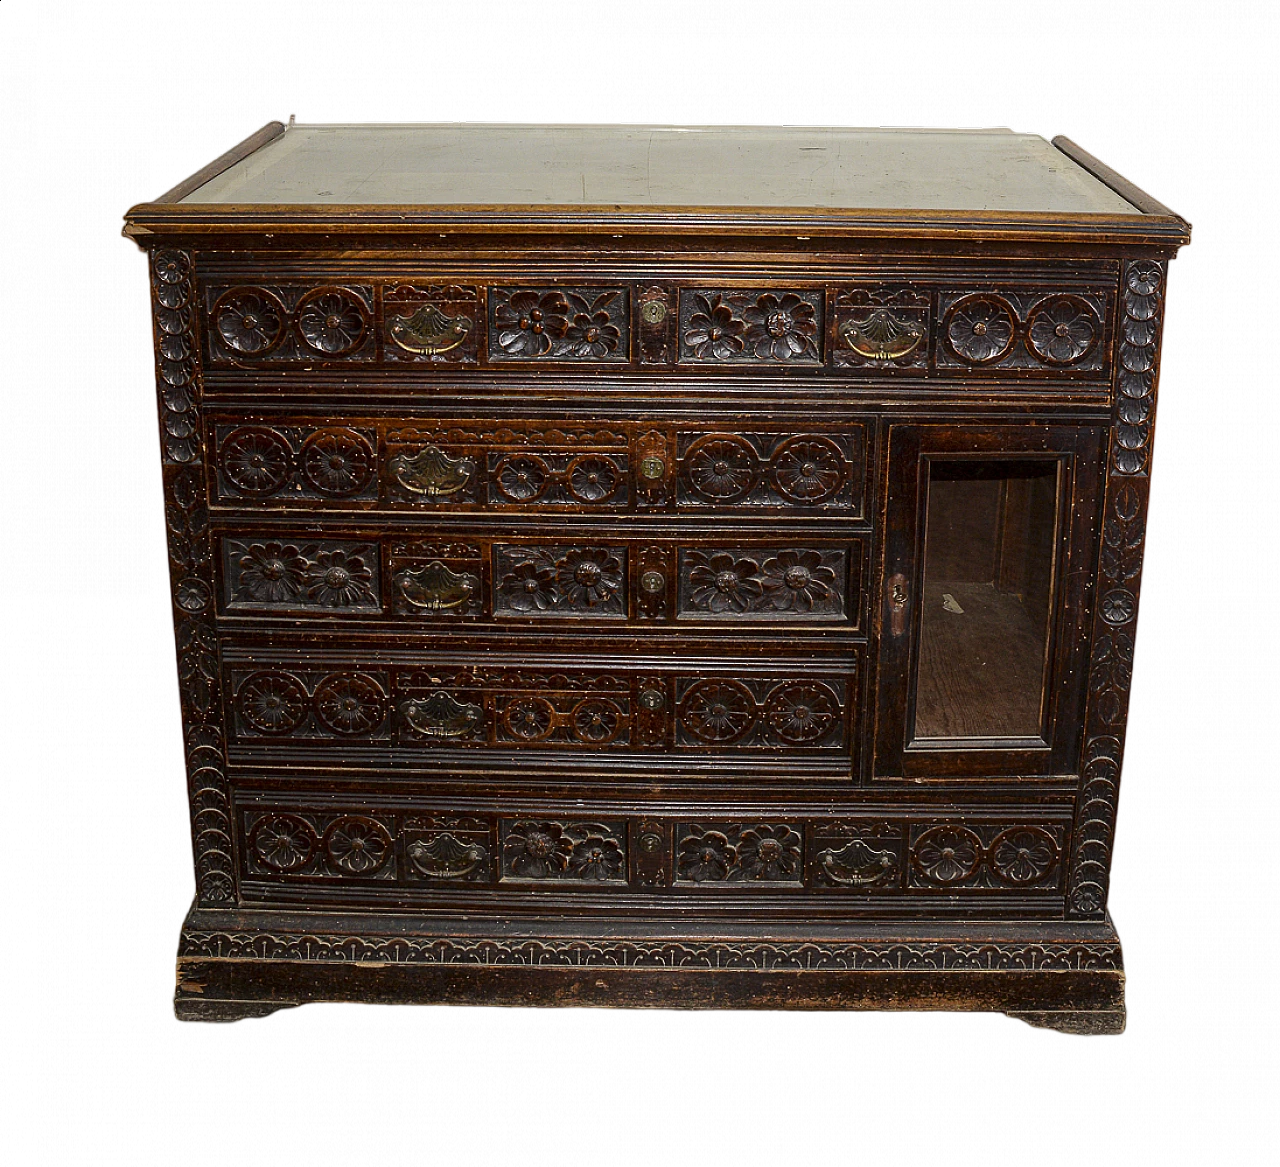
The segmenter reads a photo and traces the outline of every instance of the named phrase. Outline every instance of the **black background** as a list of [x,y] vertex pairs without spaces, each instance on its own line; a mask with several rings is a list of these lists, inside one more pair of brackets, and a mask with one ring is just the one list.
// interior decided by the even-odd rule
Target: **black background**
[[[37,1001],[93,1001],[100,1009],[86,1025],[93,1044],[114,1048],[133,1035],[155,1053],[237,1057],[315,1036],[395,1033],[409,1043],[443,1031],[480,1043],[501,1022],[504,1045],[563,1032],[553,1019],[517,1019],[525,1038],[513,1038],[509,1012],[310,1010],[232,1031],[173,1025],[166,1006],[178,923],[191,888],[160,506],[144,260],[118,237],[120,215],[133,202],[147,200],[288,107],[248,99],[196,109],[189,100],[166,106],[106,93],[95,141],[76,159],[54,164],[64,182],[50,202],[67,212],[58,235],[10,223],[10,242],[65,323],[46,332],[45,357],[25,385],[41,435],[35,477],[52,501],[48,574],[56,578],[62,645],[40,665],[47,672],[36,717],[46,718],[45,782],[33,782],[32,820],[57,825],[56,875],[23,868],[22,940],[37,944],[26,968]],[[1197,241],[1172,270],[1151,534],[1112,908],[1129,945],[1131,1046],[1161,1039],[1171,976],[1168,929],[1187,909],[1166,844],[1187,816],[1188,795],[1200,782],[1189,729],[1199,707],[1187,640],[1192,591],[1204,603],[1203,467],[1216,445],[1198,406],[1207,396],[1197,323],[1203,301],[1207,165],[1177,120],[1130,119],[996,109],[988,116],[924,115],[913,124],[1004,124],[1045,134],[1066,133],[1197,223]],[[935,1043],[976,1053],[985,1048],[1053,1049],[1057,1039],[993,1019],[794,1019],[787,1038],[846,1046]],[[338,94],[293,105],[306,121],[425,113]],[[80,950],[95,953],[90,981],[76,961],[51,963]],[[641,1034],[601,1034],[617,1045]],[[662,120],[667,111],[646,107],[646,120]],[[430,116],[469,115],[430,106]],[[662,1043],[674,1049],[685,1039],[674,1033]],[[860,122],[891,124],[874,113]],[[34,598],[23,610],[44,611]]]

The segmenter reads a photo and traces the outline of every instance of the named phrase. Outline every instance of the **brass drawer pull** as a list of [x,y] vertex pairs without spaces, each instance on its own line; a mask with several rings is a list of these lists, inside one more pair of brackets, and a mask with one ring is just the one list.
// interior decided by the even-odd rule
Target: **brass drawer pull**
[[452,459],[436,446],[428,445],[414,456],[402,454],[391,459],[389,467],[399,484],[409,492],[433,498],[451,495],[459,492],[469,483],[475,472],[475,462],[468,458]]
[[404,351],[419,355],[438,355],[448,352],[462,344],[472,327],[471,321],[464,315],[450,317],[434,304],[425,304],[408,317],[400,316],[392,318],[388,325],[388,332],[393,342]]
[[475,704],[460,702],[447,692],[439,691],[424,699],[410,699],[403,702],[400,707],[401,712],[413,730],[428,738],[458,739],[469,736],[483,723],[483,710]]
[[918,347],[924,338],[924,330],[918,321],[900,318],[883,308],[877,308],[863,320],[846,320],[838,330],[841,338],[856,354],[868,359],[882,361],[898,359],[908,355]]
[[437,559],[416,570],[406,570],[397,575],[395,581],[404,599],[413,606],[432,611],[455,609],[463,606],[480,590],[480,580],[470,573],[455,573]]

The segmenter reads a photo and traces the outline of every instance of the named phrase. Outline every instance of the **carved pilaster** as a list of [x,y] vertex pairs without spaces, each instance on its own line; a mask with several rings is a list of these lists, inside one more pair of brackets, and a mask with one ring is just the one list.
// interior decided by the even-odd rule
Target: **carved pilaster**
[[1115,401],[1109,454],[1097,596],[1094,611],[1083,765],[1076,814],[1067,906],[1069,918],[1102,919],[1106,906],[1130,686],[1146,520],[1166,271],[1164,262],[1137,259],[1124,264],[1115,379]]
[[199,412],[200,382],[195,321],[195,282],[192,256],[186,252],[162,248],[151,255],[153,314],[168,545],[198,899],[202,907],[230,906],[235,900],[230,799],[226,776],[219,659],[215,630],[213,565],[206,500],[204,452]]

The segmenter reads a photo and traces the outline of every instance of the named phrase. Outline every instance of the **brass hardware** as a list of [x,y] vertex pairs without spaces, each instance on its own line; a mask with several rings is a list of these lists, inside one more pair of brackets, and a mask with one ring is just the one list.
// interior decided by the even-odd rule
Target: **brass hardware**
[[425,304],[408,317],[398,316],[388,322],[388,332],[393,342],[405,351],[419,355],[440,355],[462,345],[472,326],[470,319],[462,315],[450,317],[434,304]]
[[660,689],[644,689],[639,696],[639,702],[644,709],[650,712],[656,712],[662,710],[665,705],[665,697]]
[[905,576],[901,574],[896,574],[887,581],[887,587],[890,610],[890,624],[892,636],[900,636],[904,633],[906,626],[906,614],[908,602],[908,582]]
[[444,879],[460,879],[470,874],[488,860],[488,848],[477,842],[466,843],[447,831],[436,835],[427,840],[417,840],[408,846],[408,855],[415,868],[428,876]]
[[399,484],[410,492],[433,498],[455,494],[466,486],[475,472],[475,462],[468,458],[452,459],[435,445],[428,445],[414,456],[402,454],[392,458],[388,466]]
[[666,580],[664,574],[658,571],[645,571],[640,578],[640,586],[646,593],[655,594],[663,592],[666,587]]
[[919,321],[908,318],[900,318],[883,308],[877,308],[862,321],[846,320],[838,330],[840,336],[853,351],[864,358],[881,361],[899,359],[908,355],[918,347],[924,338],[924,329]]
[[661,849],[663,841],[661,835],[654,833],[646,833],[641,836],[639,840],[639,845],[641,850],[648,854],[653,854]]
[[643,477],[652,480],[662,479],[666,473],[666,465],[663,459],[654,455],[650,455],[643,458],[640,463],[640,472]]
[[461,607],[480,589],[480,579],[469,573],[456,573],[436,559],[420,569],[403,571],[394,578],[405,600],[414,606],[431,611],[449,610]]
[[654,299],[643,302],[641,309],[641,317],[643,322],[650,325],[660,324],[664,320],[667,313],[667,306],[664,300]]
[[408,699],[401,704],[400,710],[412,729],[426,737],[453,739],[467,737],[483,723],[483,711],[478,705],[460,702],[447,692],[439,691],[424,699]]
[[894,851],[875,849],[862,839],[856,837],[840,850],[825,849],[818,854],[818,860],[825,874],[835,883],[847,886],[865,885],[879,882],[895,867],[897,862]]

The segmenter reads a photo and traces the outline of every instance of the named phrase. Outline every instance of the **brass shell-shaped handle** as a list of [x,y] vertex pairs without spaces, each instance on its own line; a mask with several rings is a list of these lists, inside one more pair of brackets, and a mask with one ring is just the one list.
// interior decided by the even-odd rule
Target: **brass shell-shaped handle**
[[392,341],[402,350],[418,355],[439,355],[452,350],[462,344],[472,327],[471,319],[463,315],[450,317],[435,304],[425,304],[408,317],[399,316],[389,319],[387,330]]
[[408,699],[401,704],[400,711],[413,730],[425,737],[440,739],[457,739],[469,736],[483,724],[483,710],[477,705],[459,701],[447,692],[438,691],[424,699]]
[[435,560],[418,569],[401,571],[395,578],[395,582],[405,600],[415,607],[431,611],[456,609],[464,606],[471,597],[480,591],[480,580],[470,573],[455,573],[442,562]]
[[448,496],[459,492],[469,483],[475,472],[475,462],[469,458],[452,459],[435,445],[428,445],[415,455],[400,454],[390,460],[389,468],[399,484],[407,491],[431,498]]
[[923,341],[925,333],[922,323],[914,319],[896,316],[885,308],[876,308],[862,320],[847,319],[838,329],[840,337],[857,354],[867,359],[881,361],[899,359],[912,353]]

